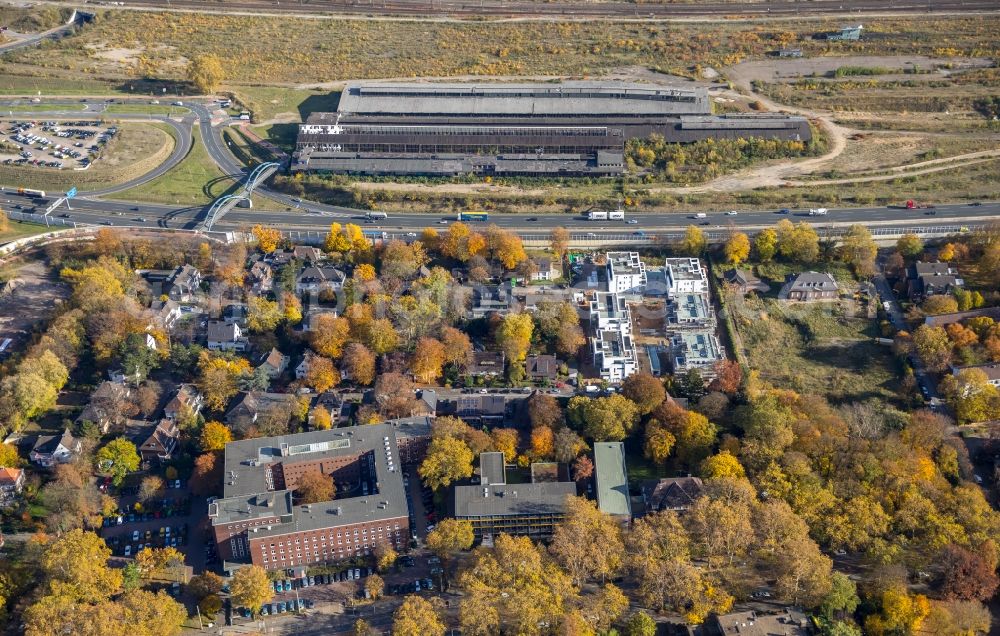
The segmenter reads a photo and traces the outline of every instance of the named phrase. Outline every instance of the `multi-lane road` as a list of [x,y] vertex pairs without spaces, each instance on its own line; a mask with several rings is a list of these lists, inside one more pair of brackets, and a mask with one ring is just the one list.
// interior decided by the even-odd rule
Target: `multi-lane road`
[[[827,215],[811,217],[803,210],[791,210],[786,216],[775,210],[740,211],[735,215],[708,213],[704,219],[680,212],[654,212],[630,215],[628,221],[592,221],[571,214],[542,214],[536,215],[492,214],[489,222],[525,235],[546,235],[555,227],[565,227],[582,236],[589,234],[629,236],[639,232],[677,232],[692,224],[704,226],[706,230],[724,231],[728,228],[756,229],[773,225],[782,218],[806,220],[821,227],[836,227],[859,222],[868,226],[925,226],[958,227],[1000,220],[1000,202],[977,202],[938,206],[931,210],[913,210],[897,207],[831,209]],[[83,224],[197,229],[204,220],[206,207],[180,207],[123,200],[128,189],[162,174],[181,161],[190,149],[192,127],[198,125],[208,153],[224,172],[236,179],[242,178],[246,171],[222,141],[218,128],[228,123],[226,116],[209,103],[186,100],[187,113],[179,117],[138,113],[107,115],[122,119],[154,119],[166,122],[175,128],[179,142],[168,160],[151,172],[124,184],[80,194],[72,203],[73,211],[57,210],[52,214],[65,221]],[[299,200],[279,192],[265,190],[260,193],[277,203],[278,211],[259,211],[234,208],[217,223],[217,229],[232,229],[262,223],[293,231],[324,231],[332,221],[364,223],[366,228],[405,237],[429,226],[444,228],[456,216],[396,213],[389,211],[386,219],[367,223],[363,211]],[[18,113],[17,109],[26,103],[22,100],[0,101],[0,112],[9,112],[18,117],[38,120],[53,117],[87,118],[102,115],[111,103],[102,101],[73,102],[65,100],[46,101],[52,110]],[[31,207],[31,201],[17,196],[14,192],[19,184],[0,184],[7,189],[0,196],[0,204],[9,209],[16,205]],[[901,203],[907,195],[900,193]]]

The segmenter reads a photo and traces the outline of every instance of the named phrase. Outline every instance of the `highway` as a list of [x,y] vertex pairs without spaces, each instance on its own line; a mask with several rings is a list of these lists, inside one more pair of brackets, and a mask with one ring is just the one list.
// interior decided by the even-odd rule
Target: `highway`
[[[831,229],[858,222],[872,228],[880,226],[959,226],[1000,220],[1000,202],[984,202],[980,204],[957,203],[924,210],[910,210],[900,207],[831,209],[826,216],[808,216],[807,210],[792,210],[782,215],[775,210],[739,211],[735,216],[716,211],[698,219],[693,213],[673,212],[651,212],[626,215],[635,223],[619,221],[590,221],[581,216],[565,214],[542,214],[535,216],[515,214],[491,214],[489,222],[526,236],[546,237],[555,227],[567,227],[578,236],[585,237],[589,234],[631,236],[639,232],[679,232],[691,224],[702,226],[709,234],[724,232],[731,228],[751,230],[772,226],[781,219],[806,220],[822,229]],[[153,171],[124,184],[104,189],[81,193],[72,203],[73,211],[61,209],[55,212],[56,222],[104,225],[197,229],[208,209],[199,207],[183,207],[117,200],[110,198],[162,174],[181,161],[190,149],[192,127],[197,123],[209,154],[224,172],[236,180],[244,177],[245,169],[226,147],[219,134],[219,126],[227,120],[205,102],[186,100],[183,105],[191,111],[181,118],[137,113],[106,115],[118,119],[151,119],[168,123],[176,130],[181,141],[166,162]],[[289,195],[266,189],[258,189],[259,193],[276,202],[281,211],[258,211],[234,208],[216,224],[218,230],[232,230],[259,223],[290,231],[317,232],[326,230],[333,221],[363,223],[366,230],[381,231],[404,238],[430,225],[441,230],[455,220],[455,215],[407,214],[386,210],[388,217],[376,223],[366,223],[363,211],[306,201],[298,202]],[[74,102],[63,99],[47,101],[54,110],[18,114],[16,110],[25,100],[0,100],[0,111],[14,111],[14,117],[37,119],[49,117],[85,118],[102,114],[111,102]],[[33,201],[15,195],[17,184],[0,184],[5,187],[0,204],[30,208]],[[130,103],[149,103],[134,100]]]

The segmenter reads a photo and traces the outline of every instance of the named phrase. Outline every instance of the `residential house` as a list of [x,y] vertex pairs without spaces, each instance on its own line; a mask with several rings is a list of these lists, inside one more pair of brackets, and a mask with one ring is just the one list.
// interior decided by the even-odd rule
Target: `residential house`
[[177,268],[167,280],[165,287],[169,299],[179,302],[187,302],[193,299],[200,289],[202,278],[200,271],[191,265],[186,264]]
[[957,376],[962,371],[968,369],[977,369],[981,371],[985,374],[988,383],[993,386],[1000,388],[1000,363],[995,362],[986,364],[965,366],[960,367],[956,366],[952,366],[952,373]]
[[156,324],[168,330],[173,328],[176,323],[183,315],[179,304],[173,300],[155,300],[151,302],[150,309],[153,318]]
[[705,379],[714,377],[714,365],[725,358],[724,350],[713,331],[698,330],[678,332],[671,335],[671,352],[673,359],[673,370],[675,374],[684,373],[693,369],[699,370]]
[[785,608],[783,613],[777,614],[758,614],[754,611],[745,611],[710,616],[703,626],[703,633],[707,636],[806,636],[811,633],[808,619],[804,613],[794,608]]
[[196,416],[202,408],[203,404],[203,397],[194,385],[186,383],[178,386],[174,395],[164,408],[164,415],[167,419],[175,421],[187,413]]
[[839,295],[839,285],[830,273],[821,273],[810,271],[788,276],[784,285],[777,296],[782,300],[807,302],[836,300]]
[[473,290],[471,304],[468,315],[470,319],[476,319],[483,318],[494,312],[503,315],[511,311],[512,296],[509,285],[477,285]]
[[305,378],[308,374],[312,363],[320,357],[310,351],[307,351],[302,359],[295,369],[295,377],[300,380]]
[[619,331],[624,334],[631,334],[632,326],[631,313],[624,297],[616,293],[606,292],[595,292],[589,302],[589,319],[591,329],[595,331],[608,330]]
[[326,256],[322,250],[314,246],[297,245],[292,248],[291,253],[292,258],[309,263],[317,263],[323,260],[325,260]]
[[982,308],[960,312],[945,314],[926,316],[924,320],[924,324],[932,327],[943,327],[953,323],[962,322],[975,317],[989,317],[996,321],[1000,321],[1000,307],[982,307]]
[[964,287],[964,280],[960,278],[958,270],[945,262],[926,262],[917,261],[907,269],[907,295],[912,302],[919,302],[923,299],[933,295],[951,294],[957,289]]
[[608,252],[606,255],[607,261],[606,265],[609,291],[618,294],[642,294],[646,288],[647,278],[645,265],[641,260],[638,252]]
[[504,371],[505,358],[503,352],[481,351],[474,351],[472,354],[472,359],[466,370],[467,375],[475,377],[494,377],[502,375]]
[[350,418],[352,406],[350,402],[346,402],[340,394],[330,391],[318,395],[313,405],[313,412],[317,409],[324,409],[329,413],[332,426],[337,427],[347,423]]
[[626,523],[631,521],[632,514],[624,446],[623,442],[594,442],[594,472],[596,496],[599,510]]
[[551,281],[562,277],[562,272],[558,261],[545,257],[541,257],[532,259],[534,264],[534,270],[530,277],[532,281]]
[[154,463],[170,461],[173,457],[176,450],[179,436],[179,430],[175,422],[170,419],[162,419],[155,427],[145,440],[139,445],[138,450],[143,462]]
[[326,266],[306,265],[296,277],[296,292],[300,294],[311,292],[335,291],[342,288],[346,277],[344,272],[332,266]]
[[223,308],[222,321],[228,324],[238,324],[241,328],[245,328],[248,313],[248,309],[246,305],[241,303],[233,303],[227,305]]
[[257,369],[262,369],[270,379],[274,379],[278,377],[284,372],[288,365],[289,358],[273,347],[271,350],[260,357],[257,363]]
[[461,395],[447,399],[443,398],[437,400],[437,415],[448,415],[458,417],[473,424],[488,424],[495,425],[502,424],[507,417],[508,407],[506,397],[500,394],[476,394],[472,395]]
[[30,451],[29,458],[31,462],[46,468],[51,468],[58,464],[71,462],[73,457],[81,452],[82,446],[81,442],[73,437],[68,428],[61,435],[49,436],[39,436]]
[[224,420],[233,430],[242,434],[246,432],[262,418],[274,412],[286,415],[294,408],[296,399],[294,395],[281,393],[245,392],[238,395],[224,416]]
[[438,410],[438,404],[439,398],[437,392],[433,389],[422,389],[417,392],[418,412],[425,415],[434,416]]
[[771,288],[768,284],[760,280],[751,270],[735,268],[724,272],[724,279],[725,283],[732,286],[744,295],[748,293],[753,292],[760,294],[766,293]]
[[248,271],[247,280],[251,293],[258,295],[263,295],[272,290],[274,282],[274,270],[270,263],[263,260],[258,260],[252,264]]
[[665,274],[668,297],[672,298],[684,294],[704,294],[709,292],[709,286],[707,272],[698,258],[666,258],[665,263]]
[[105,381],[100,384],[90,397],[90,401],[77,418],[75,423],[80,424],[87,421],[96,424],[102,433],[107,433],[111,426],[123,423],[128,400],[131,395],[131,388],[126,384],[117,382]]
[[641,483],[641,492],[646,513],[658,512],[666,510],[678,512],[682,512],[690,508],[701,495],[703,490],[703,482],[699,477],[662,478],[657,480],[647,480]]
[[239,325],[235,323],[227,323],[223,321],[209,321],[206,336],[208,349],[215,351],[217,350],[228,351],[245,351],[249,345],[248,341]]
[[22,492],[25,479],[25,471],[19,468],[5,467],[0,467],[0,506],[12,504],[19,497]]
[[550,355],[527,356],[525,367],[527,377],[535,382],[547,382],[551,383],[556,381],[560,364],[557,357]]

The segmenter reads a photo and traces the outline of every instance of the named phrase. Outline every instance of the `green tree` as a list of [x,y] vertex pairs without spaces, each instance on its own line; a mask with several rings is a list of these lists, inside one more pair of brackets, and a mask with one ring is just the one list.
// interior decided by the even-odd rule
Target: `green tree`
[[908,259],[913,258],[919,255],[923,252],[924,247],[922,239],[917,234],[908,233],[900,237],[897,242],[897,251],[903,256]]
[[597,441],[619,441],[624,439],[632,429],[638,417],[638,408],[635,403],[621,395],[615,394],[610,396],[593,399],[581,396],[571,398],[567,408],[567,416],[576,427],[582,429],[586,435]]
[[112,476],[112,480],[115,485],[120,485],[128,473],[137,471],[141,462],[135,444],[124,438],[117,438],[109,442],[97,452],[95,459],[98,469]]
[[754,239],[754,247],[758,260],[762,262],[768,262],[773,259],[777,251],[778,239],[776,231],[770,228],[767,228],[758,233]]
[[190,62],[187,69],[187,78],[201,94],[211,94],[216,90],[224,79],[225,75],[223,63],[217,56],[209,54],[195,56]]
[[860,603],[856,584],[847,575],[840,572],[834,572],[831,577],[831,588],[820,604],[819,613],[829,620],[852,616]]
[[871,234],[865,226],[858,224],[853,224],[843,236],[840,251],[841,259],[853,268],[855,274],[861,277],[871,277],[875,272],[875,259],[877,255],[877,246]]
[[657,624],[649,615],[642,611],[638,611],[629,617],[625,625],[624,630],[625,636],[656,636],[657,628]]

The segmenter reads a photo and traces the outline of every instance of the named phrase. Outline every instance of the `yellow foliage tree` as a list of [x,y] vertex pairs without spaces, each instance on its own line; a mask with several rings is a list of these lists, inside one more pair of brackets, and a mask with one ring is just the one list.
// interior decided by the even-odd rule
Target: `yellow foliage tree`
[[232,441],[233,437],[231,431],[223,424],[217,421],[210,421],[205,424],[202,430],[199,440],[201,446],[204,451],[219,451],[223,450],[228,442]]
[[224,79],[225,75],[223,63],[217,56],[209,54],[194,56],[187,68],[187,78],[201,94],[212,94]]
[[259,249],[266,254],[270,254],[276,250],[281,240],[281,234],[277,229],[270,227],[266,227],[259,224],[253,226],[252,232],[258,244]]
[[505,316],[496,333],[497,344],[504,353],[509,362],[519,362],[525,360],[530,345],[535,323],[529,313],[512,313]]
[[747,235],[743,233],[737,232],[727,241],[724,247],[724,254],[727,262],[732,265],[737,265],[744,261],[749,257],[750,251],[750,241]]

